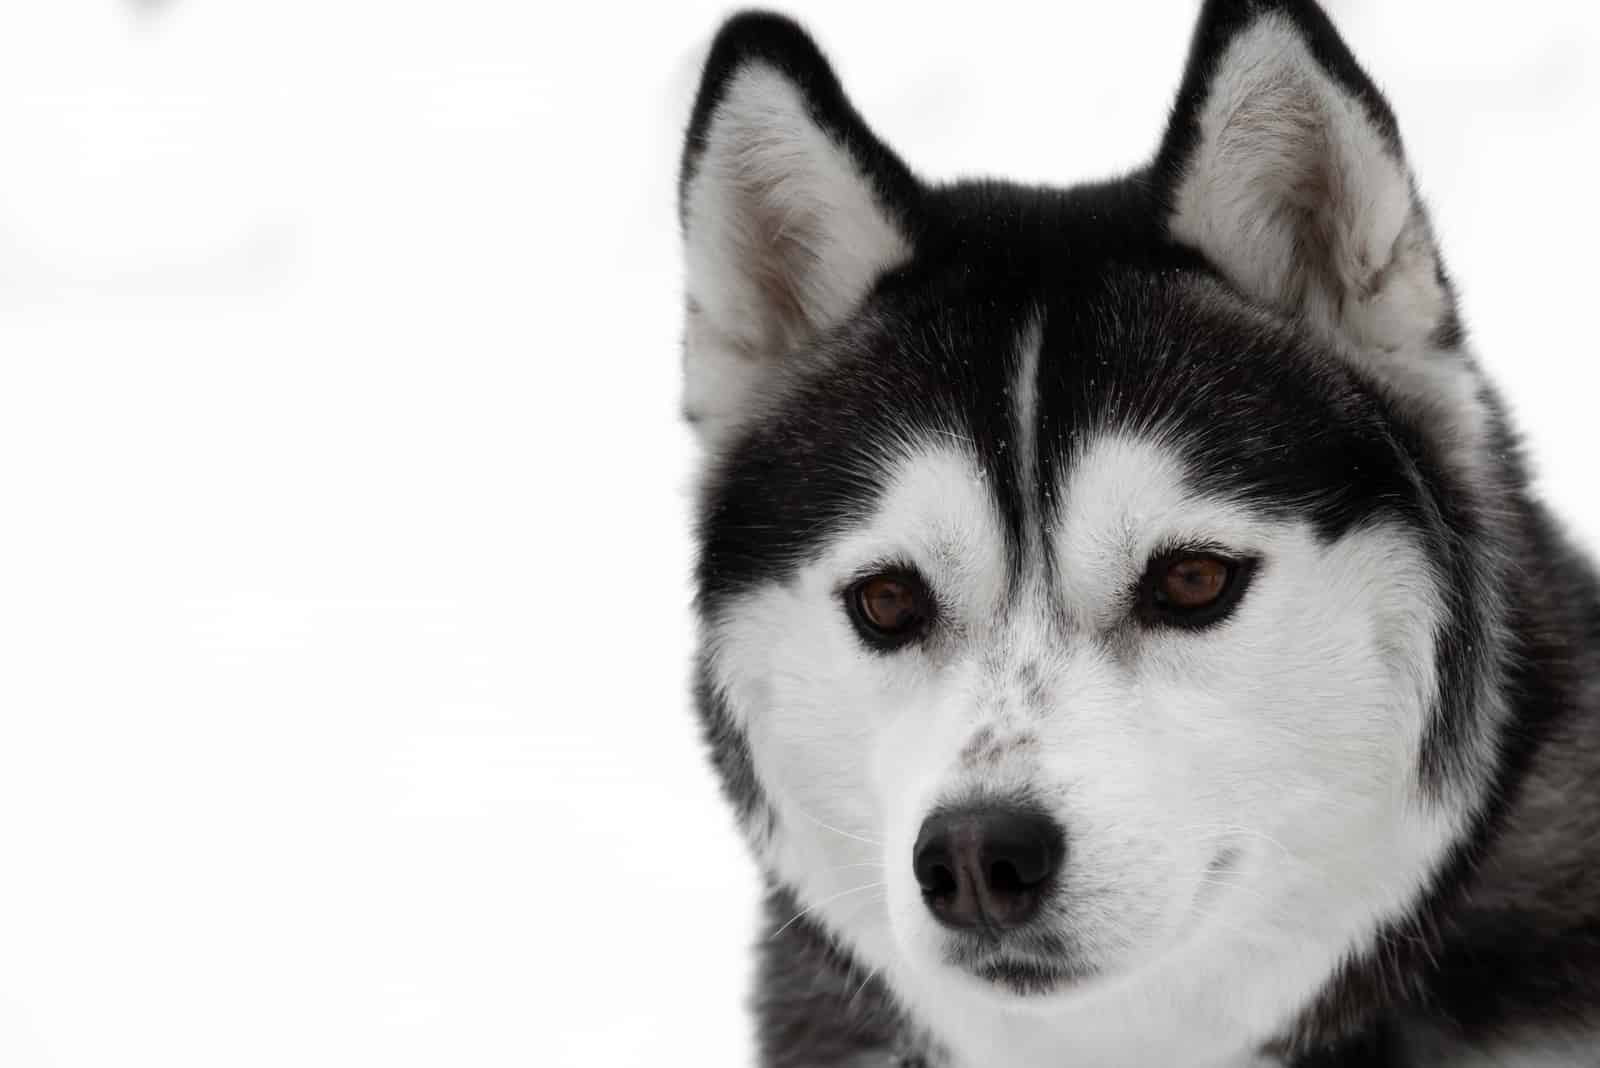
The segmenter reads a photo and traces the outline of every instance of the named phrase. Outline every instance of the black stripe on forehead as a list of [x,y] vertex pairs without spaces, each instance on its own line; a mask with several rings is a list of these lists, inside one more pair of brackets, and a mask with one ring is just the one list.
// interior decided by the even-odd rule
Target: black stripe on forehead
[[1184,272],[1150,273],[1112,272],[1094,283],[1091,292],[1061,292],[1049,304],[1041,356],[1039,448],[1042,486],[1060,488],[1077,456],[1098,436],[1117,433],[1166,443],[1183,465],[1193,491],[1241,503],[1271,515],[1308,520],[1324,540],[1333,539],[1381,511],[1420,522],[1417,488],[1408,462],[1392,436],[1392,418],[1381,399],[1314,342],[1248,306],[1208,278]]
[[[1235,297],[1199,262],[1160,235],[1135,181],[1059,192],[985,184],[934,191],[939,221],[919,233],[916,258],[881,282],[862,315],[826,342],[769,415],[755,420],[708,475],[700,518],[699,588],[703,609],[759,581],[781,581],[834,538],[871,517],[904,450],[945,443],[968,451],[983,473],[1004,533],[1014,580],[1022,572],[1023,522],[1053,523],[1058,491],[1077,451],[1095,434],[1113,431],[1157,437],[1173,446],[1196,491],[1312,522],[1323,538],[1333,538],[1382,509],[1419,522],[1413,449],[1396,446],[1405,423],[1342,362],[1287,325]],[[1032,323],[1043,324],[1035,394],[1035,508],[1021,501],[1014,410],[1021,342]]]
[[1006,558],[1019,569],[1023,509],[1017,485],[1009,395],[1018,360],[1018,323],[1026,321],[1026,302],[1012,298],[1013,307],[997,307],[997,298],[972,300],[973,287],[964,287],[962,300],[950,300],[941,286],[916,285],[876,308],[789,392],[773,414],[743,435],[708,481],[700,521],[701,552],[697,575],[704,608],[757,582],[783,580],[830,541],[872,516],[899,461],[906,453],[943,445],[968,453],[979,466],[1006,538]]
[[[929,189],[912,261],[880,282],[864,314],[827,345],[832,350],[770,415],[748,430],[706,482],[699,527],[701,547],[698,579],[703,608],[761,579],[781,580],[837,533],[872,513],[901,443],[957,435],[984,471],[1005,533],[1013,577],[1021,573],[1022,522],[1028,513],[1019,496],[1011,404],[1021,336],[1040,312],[1040,294],[1098,277],[1108,263],[1170,268],[1199,261],[1167,241],[1143,182],[1126,180],[1061,190],[1029,188],[996,182],[973,182]],[[1036,493],[1049,486],[1035,460]]]

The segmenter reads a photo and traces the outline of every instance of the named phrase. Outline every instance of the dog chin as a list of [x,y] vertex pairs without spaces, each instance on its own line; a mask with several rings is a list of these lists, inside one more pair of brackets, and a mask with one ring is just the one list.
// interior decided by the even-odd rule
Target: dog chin
[[1065,961],[1044,961],[1015,957],[999,956],[984,962],[965,966],[964,970],[993,990],[1006,996],[1030,1000],[1061,993],[1090,979],[1094,974],[1093,970]]
[[1091,981],[1100,971],[1060,938],[1052,936],[1036,936],[1027,940],[1033,945],[978,943],[958,938],[947,943],[943,955],[945,964],[972,978],[980,990],[990,995],[997,995],[1009,1001],[1017,999],[1032,1000],[1064,993]]

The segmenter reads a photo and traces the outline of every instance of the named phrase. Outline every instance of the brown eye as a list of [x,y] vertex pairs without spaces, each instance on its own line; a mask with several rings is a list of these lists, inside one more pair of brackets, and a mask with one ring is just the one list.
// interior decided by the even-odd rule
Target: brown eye
[[1164,602],[1178,608],[1187,609],[1202,608],[1215,602],[1225,590],[1229,576],[1229,566],[1220,559],[1197,557],[1177,560],[1168,565],[1157,593]]
[[846,591],[846,602],[852,619],[863,637],[873,644],[882,647],[898,645],[920,634],[931,613],[931,600],[922,581],[910,572],[886,572],[869,576],[857,582]]
[[1140,601],[1141,614],[1147,622],[1170,623],[1185,626],[1200,626],[1220,620],[1232,610],[1247,584],[1255,564],[1253,559],[1237,560],[1206,552],[1176,551],[1152,559],[1144,581]]

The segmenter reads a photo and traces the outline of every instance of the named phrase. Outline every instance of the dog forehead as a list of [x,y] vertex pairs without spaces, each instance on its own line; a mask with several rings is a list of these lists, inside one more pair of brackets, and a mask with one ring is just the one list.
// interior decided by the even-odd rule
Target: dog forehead
[[1036,528],[1008,539],[1002,529],[1002,505],[997,480],[1025,481],[1029,476],[1022,464],[998,477],[990,475],[968,441],[945,434],[908,445],[892,466],[883,491],[860,526],[842,539],[838,554],[847,559],[886,559],[909,550],[940,572],[965,570],[964,563],[981,558],[989,566],[1007,548],[1018,557],[1009,562],[1013,572],[1028,571],[1050,557],[1054,566],[1096,574],[1118,573],[1122,562],[1167,545],[1205,545],[1221,539],[1255,539],[1272,524],[1233,497],[1211,495],[1189,478],[1180,443],[1121,427],[1085,432],[1060,474],[1059,484],[1047,487],[1023,504],[1025,527]]
[[[903,283],[886,291],[793,377],[788,389],[707,475],[701,513],[700,586],[708,598],[786,575],[880,514],[892,485],[918,457],[947,446],[966,458],[1007,558],[1020,570],[1032,544],[1087,487],[1138,483],[1156,497],[1154,475],[1161,473],[1167,500],[1187,495],[1305,519],[1330,538],[1379,507],[1392,507],[1411,495],[1376,398],[1314,343],[1200,275],[1109,269],[1090,275],[1037,274],[1028,284],[989,277],[958,286]],[[976,514],[964,479],[962,493],[949,500],[950,511]],[[1080,468],[1114,472],[1082,481]],[[1111,452],[1093,447],[1109,441],[1123,443]],[[1145,461],[1127,451],[1137,441]]]

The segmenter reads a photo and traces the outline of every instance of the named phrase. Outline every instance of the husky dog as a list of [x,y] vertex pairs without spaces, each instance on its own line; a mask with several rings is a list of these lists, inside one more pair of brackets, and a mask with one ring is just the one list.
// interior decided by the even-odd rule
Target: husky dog
[[764,1064],[1026,1066],[1600,1064],[1600,586],[1533,494],[1503,407],[1475,360],[1392,110],[1312,2],[1214,0],[1204,6],[1170,122],[1151,163],[1117,180],[1062,189],[922,181],[863,123],[813,41],[784,17],[740,14],[715,37],[688,129],[679,195],[687,264],[686,412],[704,446],[698,513],[699,708],[713,761],[770,887],[755,1005]]

